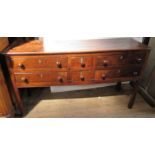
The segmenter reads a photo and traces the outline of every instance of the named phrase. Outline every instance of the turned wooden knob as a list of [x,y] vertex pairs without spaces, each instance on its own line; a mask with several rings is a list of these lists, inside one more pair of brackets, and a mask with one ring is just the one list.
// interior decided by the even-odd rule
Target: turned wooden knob
[[124,58],[124,56],[122,54],[120,57],[120,60],[123,60]]
[[83,75],[80,76],[81,81],[84,81],[85,79]]
[[25,69],[25,68],[24,64],[20,63],[19,65],[18,63],[19,68],[21,69]]
[[85,63],[81,63],[81,67],[85,67]]
[[109,62],[106,60],[103,61],[103,66],[107,67]]
[[106,75],[104,74],[103,73],[101,77],[104,81],[106,79]]
[[26,78],[25,77],[21,77],[21,81],[27,83],[28,82]]
[[80,59],[81,67],[85,67],[84,58],[83,57]]
[[60,76],[59,75],[58,80],[59,82],[63,82],[63,78]]
[[142,58],[138,58],[137,61],[137,63],[141,63],[142,62]]
[[58,62],[57,60],[56,64],[58,68],[62,68],[62,66],[61,62]]
[[138,72],[133,72],[133,75],[136,76],[138,75]]

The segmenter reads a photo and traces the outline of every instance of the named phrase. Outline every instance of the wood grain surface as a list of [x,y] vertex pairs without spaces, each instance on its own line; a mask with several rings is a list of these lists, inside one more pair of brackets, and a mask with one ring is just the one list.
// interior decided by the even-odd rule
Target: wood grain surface
[[8,38],[6,37],[0,37],[0,52],[6,47],[8,46],[9,42],[8,43]]
[[49,51],[45,51],[43,47],[43,42],[39,40],[35,40],[22,43],[12,48],[11,46],[5,53],[11,78],[15,93],[16,93],[17,102],[22,112],[23,108],[22,101],[19,94],[18,88],[37,87],[62,86],[60,85],[80,85],[106,83],[126,81],[136,81],[140,79],[144,66],[146,63],[150,48],[130,38],[118,38],[116,39],[103,39],[89,40],[67,41],[51,41],[53,48]]
[[18,44],[13,48],[9,49],[7,52],[7,54],[36,54],[41,54],[64,53],[70,53],[88,52],[93,52],[112,51],[122,51],[126,52],[128,50],[147,50],[151,49],[149,47],[138,42],[133,39],[129,38],[119,38],[115,39],[103,39],[85,40],[67,41],[51,41],[51,45],[52,47],[49,51],[45,51],[43,41],[39,40],[28,41],[28,42]]
[[9,117],[13,116],[13,112],[14,113],[12,104],[8,90],[4,77],[2,71],[1,64],[0,67],[0,117]]

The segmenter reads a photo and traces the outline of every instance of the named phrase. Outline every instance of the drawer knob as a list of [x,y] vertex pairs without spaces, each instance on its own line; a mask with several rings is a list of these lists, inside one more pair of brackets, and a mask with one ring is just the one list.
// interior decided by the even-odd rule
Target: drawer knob
[[81,81],[84,81],[85,80],[84,76],[81,75],[80,77]]
[[108,65],[108,61],[106,60],[103,61],[103,66],[107,67]]
[[18,64],[19,68],[21,69],[25,69],[25,68],[24,64],[20,64],[22,63]]
[[142,62],[142,58],[138,58],[137,61],[137,63],[141,63]]
[[133,72],[133,75],[136,76],[138,75],[138,72]]
[[62,83],[63,81],[63,79],[60,75],[58,78],[58,81]]
[[85,68],[83,67],[85,67],[85,63],[81,63],[81,67]]
[[120,57],[120,60],[123,60],[124,58],[124,56],[122,54]]
[[106,79],[106,75],[104,74],[103,73],[101,77],[104,81]]
[[21,81],[27,83],[28,81],[25,77],[21,77]]
[[62,68],[62,66],[61,62],[58,62],[57,60],[56,64],[58,68]]
[[85,65],[83,57],[80,59],[81,67],[85,67]]

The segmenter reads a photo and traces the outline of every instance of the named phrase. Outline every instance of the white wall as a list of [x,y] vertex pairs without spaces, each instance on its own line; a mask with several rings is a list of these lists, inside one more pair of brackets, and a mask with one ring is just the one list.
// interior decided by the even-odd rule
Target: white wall
[[[46,51],[51,51],[49,50],[53,49],[52,41],[54,41],[54,38],[52,37],[44,37],[43,39],[44,47],[45,52]],[[68,40],[74,40],[79,39],[77,40],[82,39],[82,40],[86,38],[80,37],[82,38],[71,39],[74,37],[71,38],[63,36],[63,38],[57,39],[55,40],[61,40],[59,41]],[[100,38],[97,34],[96,35],[89,38],[90,37],[85,37],[88,39],[93,39]],[[138,40],[136,41],[142,42],[142,37],[133,37],[133,39]],[[113,38],[118,38],[116,37],[102,37],[102,39]]]
[[133,37],[134,39],[140,42],[142,42],[142,38],[144,37]]

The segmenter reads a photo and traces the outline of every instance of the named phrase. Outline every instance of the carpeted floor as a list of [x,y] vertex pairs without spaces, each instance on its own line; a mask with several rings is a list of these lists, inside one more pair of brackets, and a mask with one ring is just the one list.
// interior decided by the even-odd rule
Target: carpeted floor
[[51,93],[49,88],[45,88],[33,89],[31,96],[23,95],[24,101],[25,109],[25,116],[23,117],[30,118],[119,118],[138,117],[142,118],[149,117],[155,117],[155,109],[150,107],[144,100],[140,95],[137,95],[134,107],[132,109],[128,109],[127,106],[130,97],[130,93],[133,89],[128,85],[123,85],[123,89],[121,92],[117,92],[114,88],[114,86],[107,87],[94,89],[76,91],[59,93]]

